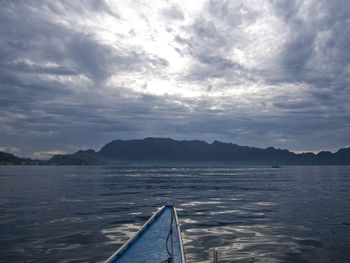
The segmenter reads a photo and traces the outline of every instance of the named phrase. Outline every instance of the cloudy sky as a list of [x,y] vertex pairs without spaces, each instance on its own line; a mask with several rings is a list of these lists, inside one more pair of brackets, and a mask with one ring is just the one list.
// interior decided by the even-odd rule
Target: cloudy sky
[[295,151],[335,150],[350,145],[350,2],[346,0],[319,0],[297,1],[285,0],[185,1],[101,1],[23,1],[0,1],[0,150],[30,157],[45,158],[55,153],[72,153],[79,149],[91,148],[98,150],[106,143],[114,139],[126,139],[151,137],[170,137],[176,139],[200,139],[209,142],[216,140],[250,146],[286,148]]

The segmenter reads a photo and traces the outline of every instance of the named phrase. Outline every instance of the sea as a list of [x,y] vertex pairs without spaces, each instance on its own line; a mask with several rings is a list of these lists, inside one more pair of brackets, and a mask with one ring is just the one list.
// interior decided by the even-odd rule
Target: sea
[[350,262],[350,166],[288,166],[279,168],[263,167],[235,167],[231,168],[209,167],[174,168],[170,167],[67,166],[66,166],[0,166],[0,262],[103,262],[137,231],[157,209],[170,199],[175,202],[180,223],[187,262],[213,262],[213,250],[218,250],[218,262],[288,262],[292,263],[315,262]]

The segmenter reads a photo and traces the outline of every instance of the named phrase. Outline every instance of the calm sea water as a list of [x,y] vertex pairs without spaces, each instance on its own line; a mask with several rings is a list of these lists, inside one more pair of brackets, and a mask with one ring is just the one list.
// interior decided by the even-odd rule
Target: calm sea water
[[151,168],[79,167],[0,166],[0,262],[102,262],[127,240],[155,211],[169,199],[175,200],[182,229],[187,262],[211,262],[213,249],[218,250],[220,262],[350,262],[350,167],[285,167],[278,169],[260,167],[234,168]]

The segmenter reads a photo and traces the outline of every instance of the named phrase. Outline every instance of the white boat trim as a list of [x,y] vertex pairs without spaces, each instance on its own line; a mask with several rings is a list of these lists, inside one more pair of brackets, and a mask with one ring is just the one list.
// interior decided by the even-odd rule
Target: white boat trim
[[161,213],[166,206],[164,205],[142,226],[133,237],[132,237],[123,245],[111,256],[105,261],[105,263],[109,263],[116,259],[132,242],[146,229],[149,224],[153,222],[156,217]]
[[185,257],[183,244],[181,231],[179,222],[177,214],[175,207],[174,205],[172,208],[174,210],[175,220],[177,227],[177,231],[179,236],[179,240],[181,253],[181,258],[183,263],[186,263]]

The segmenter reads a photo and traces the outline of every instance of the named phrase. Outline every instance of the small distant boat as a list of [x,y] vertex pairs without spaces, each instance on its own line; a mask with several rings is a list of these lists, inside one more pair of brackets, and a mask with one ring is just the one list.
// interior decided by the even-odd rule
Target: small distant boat
[[143,225],[141,229],[109,258],[104,262],[107,263],[168,263],[185,263],[185,258],[179,223],[174,203],[170,200],[163,206]]
[[281,166],[277,164],[278,165],[273,165],[272,168],[281,168]]

